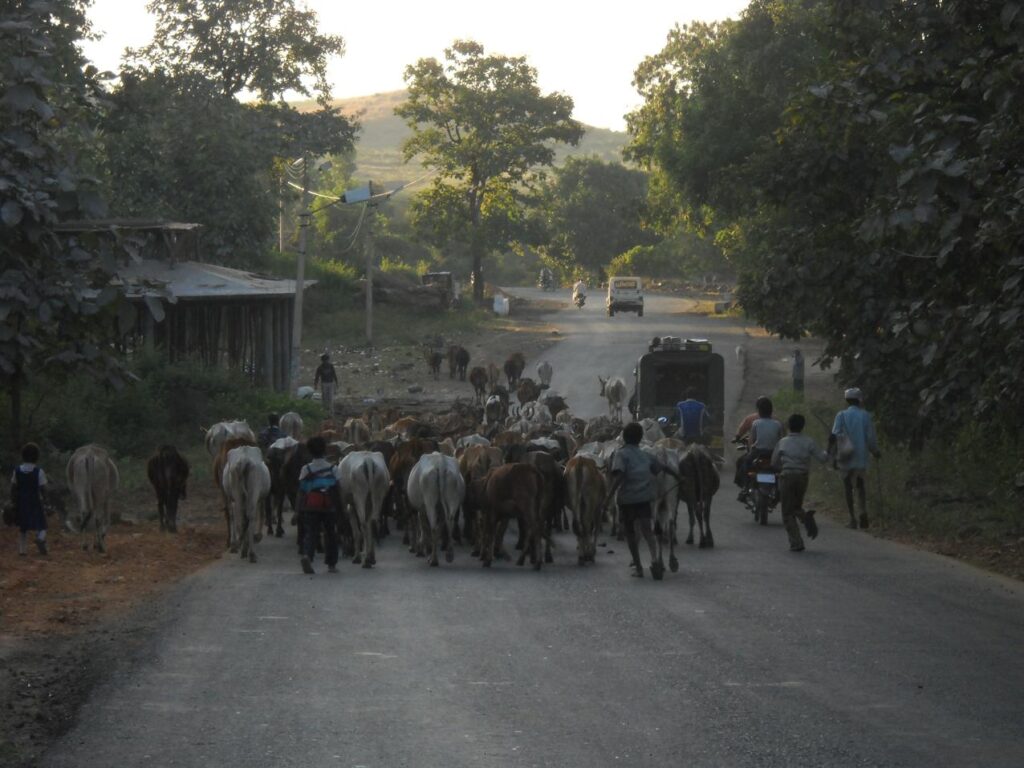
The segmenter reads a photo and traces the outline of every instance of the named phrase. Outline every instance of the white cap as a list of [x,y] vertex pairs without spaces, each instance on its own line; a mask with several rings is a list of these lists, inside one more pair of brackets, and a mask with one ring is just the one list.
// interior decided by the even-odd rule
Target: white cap
[[858,388],[854,387],[845,390],[844,394],[844,398],[848,400],[857,400],[859,401],[863,399],[862,391]]

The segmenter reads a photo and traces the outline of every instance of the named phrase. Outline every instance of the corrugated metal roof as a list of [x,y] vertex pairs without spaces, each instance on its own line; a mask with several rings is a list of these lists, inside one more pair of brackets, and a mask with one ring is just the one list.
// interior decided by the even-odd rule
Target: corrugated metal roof
[[[296,281],[265,276],[257,273],[193,261],[185,261],[172,263],[162,260],[151,260],[147,259],[120,267],[117,271],[128,297],[161,296],[163,292],[168,292],[178,299],[193,299],[247,297],[294,296]],[[306,280],[304,284],[306,288],[315,285],[316,281]]]

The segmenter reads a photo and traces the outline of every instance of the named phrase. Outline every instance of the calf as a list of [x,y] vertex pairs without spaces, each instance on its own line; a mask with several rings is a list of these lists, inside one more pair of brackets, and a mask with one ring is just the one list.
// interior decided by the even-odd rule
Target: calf
[[349,517],[354,541],[355,555],[353,562],[362,564],[363,568],[371,568],[375,563],[375,528],[382,511],[390,484],[390,476],[382,454],[368,451],[357,451],[346,456],[337,468],[335,473],[342,490],[342,497],[349,510]]
[[410,504],[418,513],[422,532],[417,554],[426,553],[428,535],[430,552],[429,566],[438,566],[438,549],[443,530],[445,534],[446,562],[450,563],[454,560],[453,535],[457,512],[465,495],[465,484],[459,471],[458,462],[453,458],[436,452],[422,455],[408,476],[407,491]]
[[516,396],[521,406],[528,402],[537,401],[541,394],[541,387],[528,377],[525,377],[520,379],[516,388]]
[[[657,553],[656,562],[663,568],[663,548],[666,541],[669,545],[669,568],[674,573],[678,571],[678,563],[675,552],[677,521],[677,510],[679,499],[680,480],[665,472],[661,472],[655,477],[656,497],[653,511],[657,536]],[[642,449],[651,455],[664,466],[677,468],[681,459],[681,452],[668,446],[646,446]]]
[[609,414],[611,419],[616,423],[622,424],[622,410],[628,396],[627,391],[627,387],[623,379],[616,377],[605,378],[598,376],[601,387],[600,392],[600,396],[604,397],[608,400]]
[[572,529],[577,538],[578,564],[583,565],[587,562],[595,562],[597,540],[601,519],[601,506],[605,500],[606,486],[603,474],[595,461],[591,457],[577,455],[567,462],[564,473],[566,504],[573,514]]
[[556,527],[560,532],[564,527],[562,517],[564,501],[563,469],[552,455],[542,450],[529,450],[522,460],[537,469],[542,478],[541,529],[545,544],[544,563],[552,563],[551,544],[551,530]]
[[[95,548],[100,554],[105,552],[105,536],[110,523],[109,503],[111,494],[119,485],[119,474],[116,466],[105,449],[95,443],[78,448],[71,456],[66,471],[68,485],[77,507],[77,526],[71,524],[70,520],[65,521],[67,529],[84,535],[89,522],[94,522]],[[88,550],[88,542],[83,538],[82,548]]]
[[687,505],[690,525],[689,534],[686,543],[693,544],[693,531],[695,520],[699,527],[700,539],[699,548],[714,548],[714,541],[710,526],[711,502],[720,485],[720,479],[714,457],[707,448],[693,443],[683,454],[679,464],[680,482],[680,495]]
[[500,374],[501,372],[497,365],[492,362],[488,362],[487,369],[487,378],[489,387],[491,390],[499,384],[500,380]]
[[230,552],[241,552],[241,556],[253,563],[257,561],[254,545],[262,539],[262,523],[263,501],[269,493],[271,484],[270,475],[259,448],[255,446],[244,445],[228,450],[222,476],[222,486],[228,499],[230,514]]
[[147,476],[157,496],[159,525],[161,531],[176,532],[176,524],[178,501],[186,498],[188,477],[190,469],[189,462],[171,445],[162,445],[147,463]]
[[[468,490],[474,481],[481,480],[493,468],[499,466],[503,463],[503,457],[501,449],[482,445],[472,445],[467,447],[459,459],[459,469]],[[479,531],[478,518],[480,507],[477,498],[470,499],[468,492],[466,502],[463,507],[463,524],[461,535],[457,525],[453,531],[456,541],[460,541],[463,535],[468,541],[474,542]],[[474,555],[479,555],[479,542],[474,544]]]
[[288,495],[289,481],[287,470],[290,457],[304,448],[304,444],[291,437],[284,437],[274,442],[268,447],[265,460],[271,479],[270,491],[265,501],[265,520],[267,527],[267,534],[282,537],[284,533],[283,522],[283,512],[285,497],[289,498],[293,511],[295,510],[295,497],[298,487],[298,467],[295,471],[293,495]]
[[516,519],[521,529],[526,532],[525,544],[516,565],[522,566],[528,554],[535,570],[539,570],[542,565],[540,542],[543,532],[542,526],[543,478],[536,468],[527,464],[518,463],[500,466],[490,471],[484,484],[484,495],[482,520],[481,555],[484,567],[490,567],[496,548],[500,551],[504,530],[509,519]]
[[256,437],[249,426],[245,421],[225,421],[212,425],[205,433],[205,441],[206,447],[211,457],[217,457],[225,440],[232,438],[248,438],[252,444],[256,445]]

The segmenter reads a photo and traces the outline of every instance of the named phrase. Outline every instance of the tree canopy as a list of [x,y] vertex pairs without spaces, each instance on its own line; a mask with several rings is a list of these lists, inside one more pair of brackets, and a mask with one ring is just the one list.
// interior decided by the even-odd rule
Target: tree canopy
[[1024,52],[1024,17],[1017,2],[908,3],[892,0],[852,3],[841,0],[755,0],[737,22],[676,29],[664,51],[641,64],[635,79],[646,103],[630,117],[631,155],[654,170],[666,189],[660,200],[687,223],[718,238],[740,274],[739,295],[746,309],[769,329],[794,338],[810,332],[827,339],[824,362],[838,361],[840,378],[864,387],[891,430],[902,435],[944,432],[979,419],[992,423],[1018,423],[1024,415],[1024,396],[1019,387],[1024,359],[1024,261],[1022,257],[1022,97],[1016,83]]
[[305,79],[313,77],[313,88],[323,104],[330,98],[330,89],[325,72],[329,56],[343,54],[344,42],[341,37],[319,33],[316,12],[298,6],[295,0],[152,0],[147,7],[158,18],[153,43],[132,55],[150,69],[162,69],[173,75],[198,74],[218,87],[222,95],[230,97],[248,90],[267,102],[280,99],[286,91],[294,91],[307,96],[312,95]]
[[459,40],[445,51],[444,62],[429,57],[405,68],[410,98],[395,111],[413,128],[413,133],[402,148],[407,160],[420,156],[425,166],[439,171],[438,181],[419,196],[424,207],[443,209],[451,237],[469,239],[476,300],[483,296],[482,260],[486,249],[502,246],[500,239],[489,240],[486,234],[505,231],[503,227],[485,227],[483,215],[490,197],[515,198],[517,187],[530,184],[533,169],[553,164],[555,142],[577,144],[583,133],[582,126],[571,117],[573,101],[562,93],[542,94],[537,84],[537,72],[521,57],[487,55],[479,43]]

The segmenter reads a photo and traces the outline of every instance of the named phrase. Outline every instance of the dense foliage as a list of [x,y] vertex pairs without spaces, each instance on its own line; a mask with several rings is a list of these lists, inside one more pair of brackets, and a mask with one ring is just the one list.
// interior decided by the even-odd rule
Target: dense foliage
[[95,183],[76,167],[73,149],[85,143],[76,132],[86,132],[95,113],[97,87],[95,69],[86,66],[76,45],[86,27],[83,3],[7,3],[0,24],[0,373],[10,397],[12,438],[18,442],[22,420],[22,396],[25,386],[44,387],[69,370],[85,370],[120,385],[121,371],[103,341],[106,329],[103,308],[117,299],[116,292],[107,288],[113,264],[109,253],[103,254],[95,242],[60,230],[61,221],[102,215],[104,208]]
[[[405,77],[409,85],[409,100],[395,110],[415,131],[402,147],[407,160],[419,156],[423,164],[439,173],[429,190],[419,194],[420,220],[432,223],[434,234],[466,242],[471,253],[475,299],[483,297],[482,261],[486,251],[508,244],[504,234],[517,221],[513,204],[522,187],[529,185],[532,170],[553,164],[555,142],[577,144],[584,130],[571,116],[573,105],[570,97],[556,93],[543,95],[538,87],[536,71],[521,57],[486,55],[482,46],[472,41],[456,41],[445,53],[444,63],[432,58],[422,59],[406,68]],[[499,204],[487,209],[492,200]],[[484,218],[492,212],[490,223]],[[504,203],[512,200],[513,209]]]
[[716,238],[740,273],[740,296],[748,311],[768,328],[791,338],[810,332],[828,339],[825,361],[839,361],[841,378],[863,386],[893,432],[913,436],[950,431],[967,422],[1021,423],[1024,395],[1018,385],[1024,371],[1024,265],[1020,208],[1024,197],[1020,80],[1024,66],[1024,16],[1019,3],[991,0],[909,3],[893,0],[755,0],[738,21],[675,29],[665,49],[641,64],[635,79],[646,103],[630,117],[631,155],[655,173],[661,218],[680,218],[693,228]]

